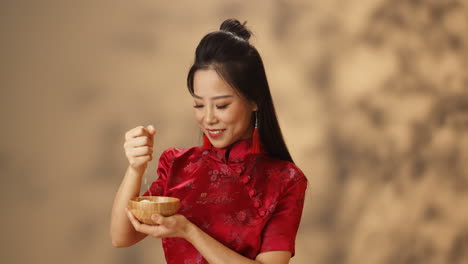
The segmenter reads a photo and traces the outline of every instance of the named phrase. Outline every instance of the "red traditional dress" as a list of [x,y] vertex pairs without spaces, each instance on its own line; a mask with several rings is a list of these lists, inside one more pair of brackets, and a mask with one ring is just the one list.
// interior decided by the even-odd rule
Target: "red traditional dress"
[[[187,149],[170,148],[161,155],[157,172],[159,177],[143,195],[171,196],[181,199],[181,206],[179,212],[205,232],[226,246],[244,256],[253,259],[261,252],[283,250],[290,251],[294,256],[295,248],[295,239],[301,218],[307,181],[304,175],[293,163],[272,158],[264,154],[254,155],[250,154],[251,140],[235,142],[230,148],[219,149],[212,146],[210,150],[205,150],[201,147],[194,147]],[[191,264],[208,263],[190,243],[181,238],[163,238],[162,242],[167,264]]]

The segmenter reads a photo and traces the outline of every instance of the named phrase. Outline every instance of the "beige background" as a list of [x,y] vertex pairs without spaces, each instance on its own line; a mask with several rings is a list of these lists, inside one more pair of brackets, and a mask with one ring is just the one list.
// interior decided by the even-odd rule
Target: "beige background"
[[[291,263],[353,264],[438,263],[468,263],[468,1],[414,0],[371,0],[183,1],[90,1],[10,1],[0,2],[0,63],[1,109],[0,173],[2,178],[1,263],[164,263],[158,240],[148,239],[130,248],[112,249],[108,233],[111,203],[126,167],[122,145],[125,131],[142,124],[154,124],[158,131],[156,149],[157,155],[170,146],[187,147],[198,144],[200,136],[192,117],[191,100],[185,86],[185,79],[197,44],[203,35],[216,29],[225,18],[234,17],[246,21],[256,34],[252,41],[262,54],[284,134],[296,163],[306,174],[310,182],[304,214],[297,240],[297,255]],[[155,179],[154,171],[145,175],[148,182]]]

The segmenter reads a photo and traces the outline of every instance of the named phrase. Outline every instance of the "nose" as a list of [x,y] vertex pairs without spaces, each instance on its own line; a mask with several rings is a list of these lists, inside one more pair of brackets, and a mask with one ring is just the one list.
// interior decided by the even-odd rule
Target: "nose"
[[211,125],[217,122],[216,114],[215,113],[214,109],[207,107],[204,114],[204,122],[209,125]]

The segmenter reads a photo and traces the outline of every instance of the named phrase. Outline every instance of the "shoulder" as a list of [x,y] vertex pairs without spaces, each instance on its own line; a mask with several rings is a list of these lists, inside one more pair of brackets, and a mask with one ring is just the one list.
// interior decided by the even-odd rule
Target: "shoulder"
[[301,169],[291,162],[268,157],[263,157],[257,161],[257,173],[260,173],[262,180],[264,187],[257,187],[267,189],[269,193],[275,193],[281,197],[290,194],[291,192],[298,196],[304,196],[308,185],[308,181]]
[[305,175],[294,163],[265,156],[258,158],[254,168],[254,174],[253,182],[251,187],[257,195],[254,199],[261,200],[260,214],[263,216],[262,209],[266,210],[266,215],[275,213],[278,206],[284,209],[284,207],[292,207],[296,205],[300,205],[304,199],[308,183]]
[[274,182],[281,185],[285,187],[296,184],[303,185],[307,185],[307,179],[302,170],[298,167],[292,162],[269,157],[265,157],[260,161],[260,165],[264,171],[266,176],[270,182]]
[[197,156],[202,154],[202,148],[199,146],[193,146],[195,147],[187,148],[177,148],[175,147],[169,148],[163,151],[160,159],[171,160],[169,161],[173,162],[177,159],[179,159],[185,157],[193,156]]

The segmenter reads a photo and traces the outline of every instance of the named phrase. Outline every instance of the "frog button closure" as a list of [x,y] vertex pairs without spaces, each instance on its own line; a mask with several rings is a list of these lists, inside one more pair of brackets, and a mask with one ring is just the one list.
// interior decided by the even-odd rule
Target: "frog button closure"
[[250,176],[246,175],[245,176],[241,178],[241,182],[245,184],[249,182],[250,178]]
[[254,202],[254,207],[259,208],[262,204],[262,202],[258,199],[257,198]]

